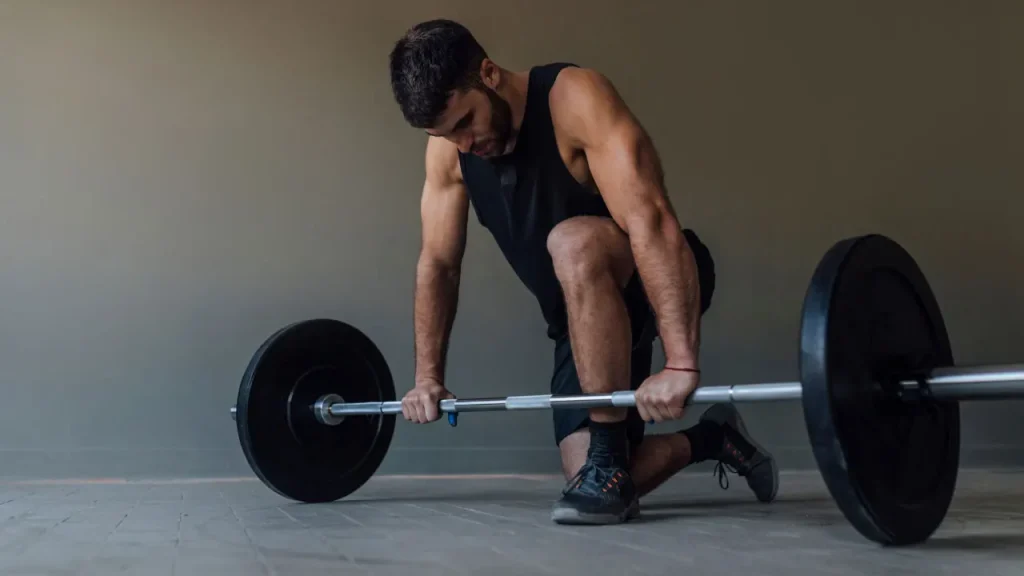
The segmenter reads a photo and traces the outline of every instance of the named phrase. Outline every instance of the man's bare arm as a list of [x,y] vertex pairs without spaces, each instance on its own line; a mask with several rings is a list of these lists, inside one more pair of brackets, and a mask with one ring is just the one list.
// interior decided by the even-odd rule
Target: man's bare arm
[[560,74],[551,93],[552,112],[560,129],[586,155],[591,173],[615,221],[628,235],[635,261],[657,318],[668,365],[695,368],[698,364],[700,334],[699,317],[700,297],[695,262],[666,193],[660,160],[649,136],[628,108],[609,80],[595,71],[579,68],[568,68]]
[[426,176],[421,199],[422,245],[417,267],[414,307],[415,379],[416,384],[443,383],[448,344],[456,312],[461,275],[461,266],[465,248],[469,201],[458,164],[457,149],[446,140],[431,138],[426,151]]

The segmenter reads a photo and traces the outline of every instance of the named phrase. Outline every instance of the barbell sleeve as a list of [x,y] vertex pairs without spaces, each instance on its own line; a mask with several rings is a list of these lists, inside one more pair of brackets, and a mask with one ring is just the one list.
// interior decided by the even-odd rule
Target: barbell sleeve
[[[926,381],[930,392],[930,396],[941,399],[960,400],[988,400],[1018,398],[1024,397],[1024,364],[1007,364],[1003,365],[987,365],[968,367],[952,367],[935,369]],[[913,382],[902,382],[904,388],[912,388],[918,385]]]

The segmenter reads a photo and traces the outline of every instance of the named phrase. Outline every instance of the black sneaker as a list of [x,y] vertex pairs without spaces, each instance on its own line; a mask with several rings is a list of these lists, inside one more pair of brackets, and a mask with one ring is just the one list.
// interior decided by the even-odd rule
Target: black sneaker
[[701,416],[700,421],[712,421],[723,428],[723,441],[721,451],[713,457],[718,463],[713,471],[718,477],[720,486],[724,489],[728,488],[726,469],[743,477],[760,502],[770,502],[775,499],[779,485],[778,469],[774,457],[750,436],[739,413],[732,404],[721,403],[713,405]]
[[591,525],[621,523],[639,516],[639,505],[636,490],[629,472],[622,468],[613,466],[600,466],[588,461],[568,483],[552,510],[552,521],[561,524],[584,524]]

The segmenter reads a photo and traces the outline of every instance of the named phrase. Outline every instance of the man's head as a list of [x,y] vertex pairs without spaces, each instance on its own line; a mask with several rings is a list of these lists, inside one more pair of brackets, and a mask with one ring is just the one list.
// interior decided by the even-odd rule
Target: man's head
[[490,59],[466,27],[449,20],[433,20],[418,24],[406,32],[396,43],[389,57],[392,90],[406,120],[414,127],[424,129],[431,135],[446,138],[456,144],[463,153],[472,153],[482,156],[494,156],[504,153],[513,132],[511,105],[499,94],[505,72]]

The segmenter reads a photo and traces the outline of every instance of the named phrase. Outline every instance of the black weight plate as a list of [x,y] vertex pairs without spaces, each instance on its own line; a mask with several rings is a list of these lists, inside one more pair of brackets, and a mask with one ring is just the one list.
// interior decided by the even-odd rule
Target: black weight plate
[[331,393],[340,395],[345,402],[392,401],[396,397],[390,371],[380,351],[365,334],[348,324],[331,319],[313,319],[289,325],[271,336],[253,356],[242,379],[236,405],[236,423],[239,439],[248,462],[255,473],[267,486],[283,496],[303,502],[325,502],[340,499],[359,488],[373,475],[385,456],[393,436],[395,415],[349,416],[337,426],[324,425],[315,420],[311,406],[321,396]]
[[911,256],[898,243],[877,234],[843,240],[830,249],[817,267],[805,299],[802,320],[800,363],[805,421],[815,457],[830,492],[847,519],[865,538],[888,545],[913,544],[927,539],[941,523],[951,503],[959,465],[960,422],[957,402],[901,399],[894,384],[900,380],[928,374],[935,367],[953,365],[953,355],[941,312],[927,281]]

